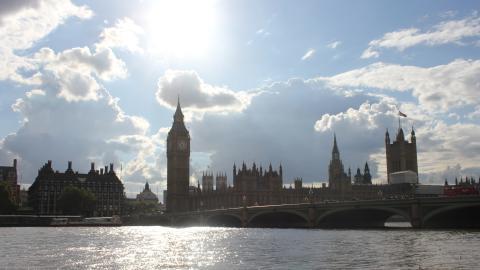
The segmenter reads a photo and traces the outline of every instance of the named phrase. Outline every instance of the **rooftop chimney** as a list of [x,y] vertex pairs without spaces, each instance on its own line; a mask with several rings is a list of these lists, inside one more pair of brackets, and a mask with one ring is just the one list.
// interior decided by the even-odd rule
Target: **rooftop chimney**
[[91,171],[94,172],[95,170],[95,163],[93,162],[91,162]]
[[105,166],[104,169],[104,173],[107,174],[108,172],[108,166]]
[[68,161],[68,170],[72,170],[72,161]]
[[113,163],[110,163],[110,172],[113,173],[114,171],[113,167]]
[[13,162],[13,167],[16,168],[17,166],[17,159],[14,159]]
[[48,160],[47,164],[50,169],[52,166],[52,161],[50,160]]
[[100,168],[100,175],[103,175],[103,168]]

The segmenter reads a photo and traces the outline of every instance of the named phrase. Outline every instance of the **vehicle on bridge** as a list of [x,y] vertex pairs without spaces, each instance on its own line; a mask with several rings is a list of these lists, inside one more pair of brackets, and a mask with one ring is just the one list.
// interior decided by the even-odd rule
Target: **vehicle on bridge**
[[450,197],[460,196],[471,195],[479,195],[479,190],[474,187],[473,185],[471,186],[460,186],[457,185],[453,186],[444,186],[444,195]]

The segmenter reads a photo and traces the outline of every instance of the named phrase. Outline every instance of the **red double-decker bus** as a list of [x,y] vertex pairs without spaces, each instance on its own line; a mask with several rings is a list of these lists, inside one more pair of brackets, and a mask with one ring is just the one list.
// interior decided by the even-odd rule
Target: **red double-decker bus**
[[444,186],[444,195],[447,196],[452,197],[456,196],[473,195],[479,195],[479,191],[473,186],[459,186],[455,185],[457,186]]

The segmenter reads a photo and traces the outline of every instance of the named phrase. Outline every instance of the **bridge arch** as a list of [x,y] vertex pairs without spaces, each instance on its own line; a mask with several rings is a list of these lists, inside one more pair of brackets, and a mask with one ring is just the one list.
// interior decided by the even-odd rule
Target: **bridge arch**
[[263,211],[256,213],[249,217],[248,222],[248,227],[258,227],[273,228],[271,227],[280,228],[304,228],[308,227],[308,216],[302,212],[291,210],[275,210],[271,210]]
[[207,217],[205,221],[206,225],[210,226],[219,227],[242,227],[242,221],[241,217],[235,214],[223,213],[219,213],[217,214],[213,214]]
[[480,202],[476,203],[468,203],[441,207],[431,211],[425,214],[422,219],[422,226],[425,227],[456,227],[454,228],[463,227],[474,227],[478,228],[480,225]]
[[377,207],[344,207],[327,211],[319,215],[315,222],[315,226],[322,227],[383,227],[387,219],[394,215],[398,215],[403,217],[410,222],[410,217],[409,212],[396,208],[376,206]]

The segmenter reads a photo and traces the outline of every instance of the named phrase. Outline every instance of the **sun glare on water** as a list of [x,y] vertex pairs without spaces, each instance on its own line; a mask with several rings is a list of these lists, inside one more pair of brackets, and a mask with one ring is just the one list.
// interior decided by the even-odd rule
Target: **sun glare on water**
[[202,56],[208,53],[213,41],[217,18],[215,10],[215,1],[211,0],[202,1],[196,0],[167,0],[162,1],[154,1],[149,7],[146,13],[148,44],[148,50],[154,53],[169,57],[181,58]]

